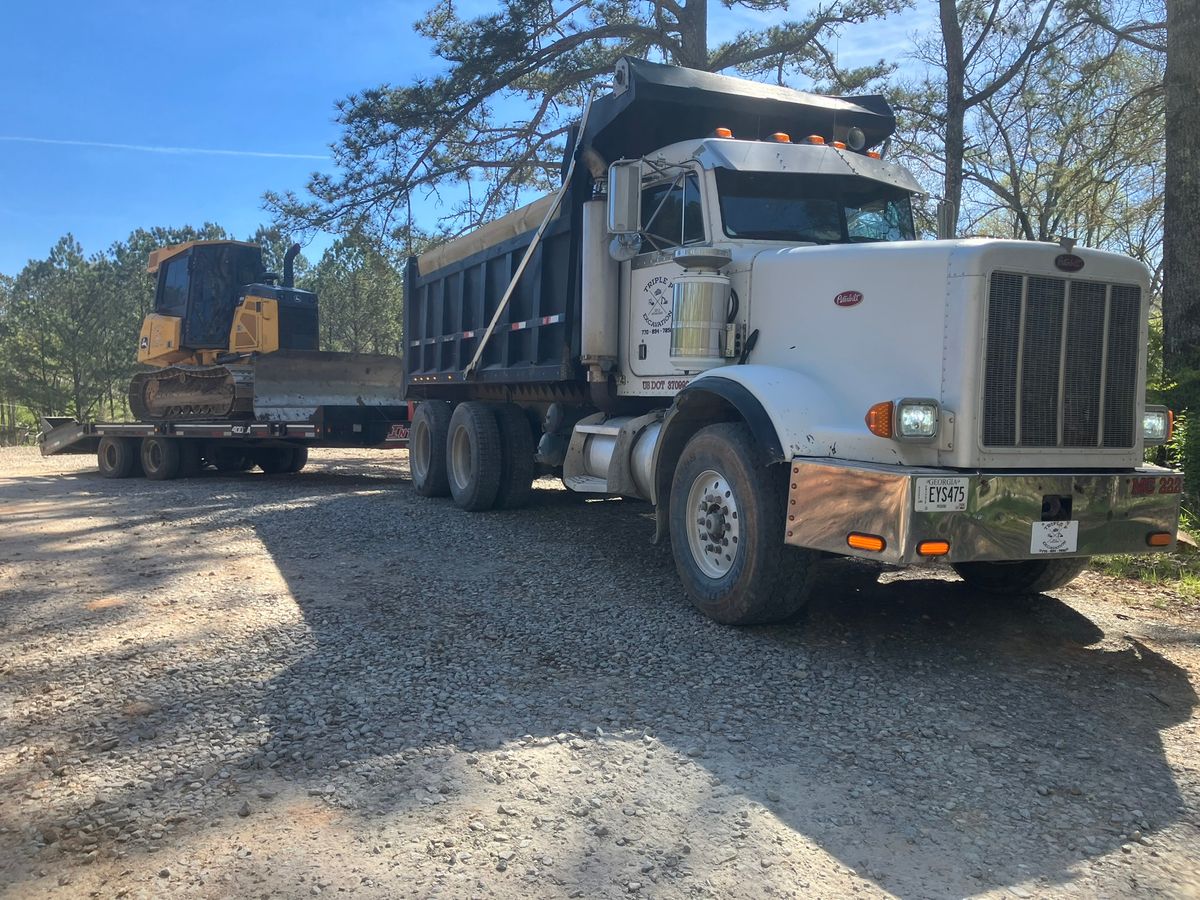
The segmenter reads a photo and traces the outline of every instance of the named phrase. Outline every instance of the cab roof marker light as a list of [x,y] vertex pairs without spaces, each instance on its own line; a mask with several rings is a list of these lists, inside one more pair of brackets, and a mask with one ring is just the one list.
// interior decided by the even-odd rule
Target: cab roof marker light
[[847,145],[844,142],[836,140],[832,142],[832,146],[836,149],[844,150],[847,149]]
[[770,141],[778,143],[791,143],[791,139],[789,134],[782,132],[776,132],[771,135],[769,139]]
[[803,139],[805,143],[816,145],[822,145],[826,144],[825,138],[822,135],[812,134]]
[[734,137],[733,132],[728,127],[716,127],[713,132],[712,137],[719,138],[730,139]]
[[879,160],[883,158],[880,152],[873,150],[866,151],[866,155],[870,158]]

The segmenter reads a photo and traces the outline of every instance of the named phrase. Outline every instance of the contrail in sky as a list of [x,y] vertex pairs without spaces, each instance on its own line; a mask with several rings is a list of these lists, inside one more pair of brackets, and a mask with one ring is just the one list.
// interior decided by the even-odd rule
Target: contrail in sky
[[168,154],[208,155],[242,157],[285,159],[319,160],[326,161],[330,158],[324,155],[260,151],[141,145],[92,141],[40,138],[34,137],[0,135],[0,142],[13,142],[88,147]]

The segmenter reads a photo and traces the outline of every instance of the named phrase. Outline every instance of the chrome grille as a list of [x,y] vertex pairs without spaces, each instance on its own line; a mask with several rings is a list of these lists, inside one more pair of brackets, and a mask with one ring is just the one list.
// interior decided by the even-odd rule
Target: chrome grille
[[1139,286],[997,272],[990,279],[984,371],[983,445],[990,447],[1130,448],[1134,445],[1141,294]]

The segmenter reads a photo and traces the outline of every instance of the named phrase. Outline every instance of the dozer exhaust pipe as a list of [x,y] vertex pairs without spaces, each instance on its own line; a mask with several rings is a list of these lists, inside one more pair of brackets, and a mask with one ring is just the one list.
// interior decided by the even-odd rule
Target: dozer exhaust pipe
[[283,263],[282,287],[289,288],[294,287],[294,263],[295,257],[301,252],[301,246],[297,243],[293,243],[286,252]]

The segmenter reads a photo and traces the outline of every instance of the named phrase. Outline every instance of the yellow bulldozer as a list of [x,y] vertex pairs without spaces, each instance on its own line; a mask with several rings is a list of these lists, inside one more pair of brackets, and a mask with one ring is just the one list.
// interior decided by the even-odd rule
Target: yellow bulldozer
[[130,409],[142,421],[215,421],[252,418],[279,421],[304,420],[318,407],[396,405],[403,381],[397,357],[319,351],[317,294],[294,287],[293,262],[301,247],[292,244],[285,256],[282,276],[266,271],[260,246],[231,240],[192,241],[151,252],[147,271],[156,277],[154,309],[142,323],[136,360],[155,369],[134,375],[129,390]]

